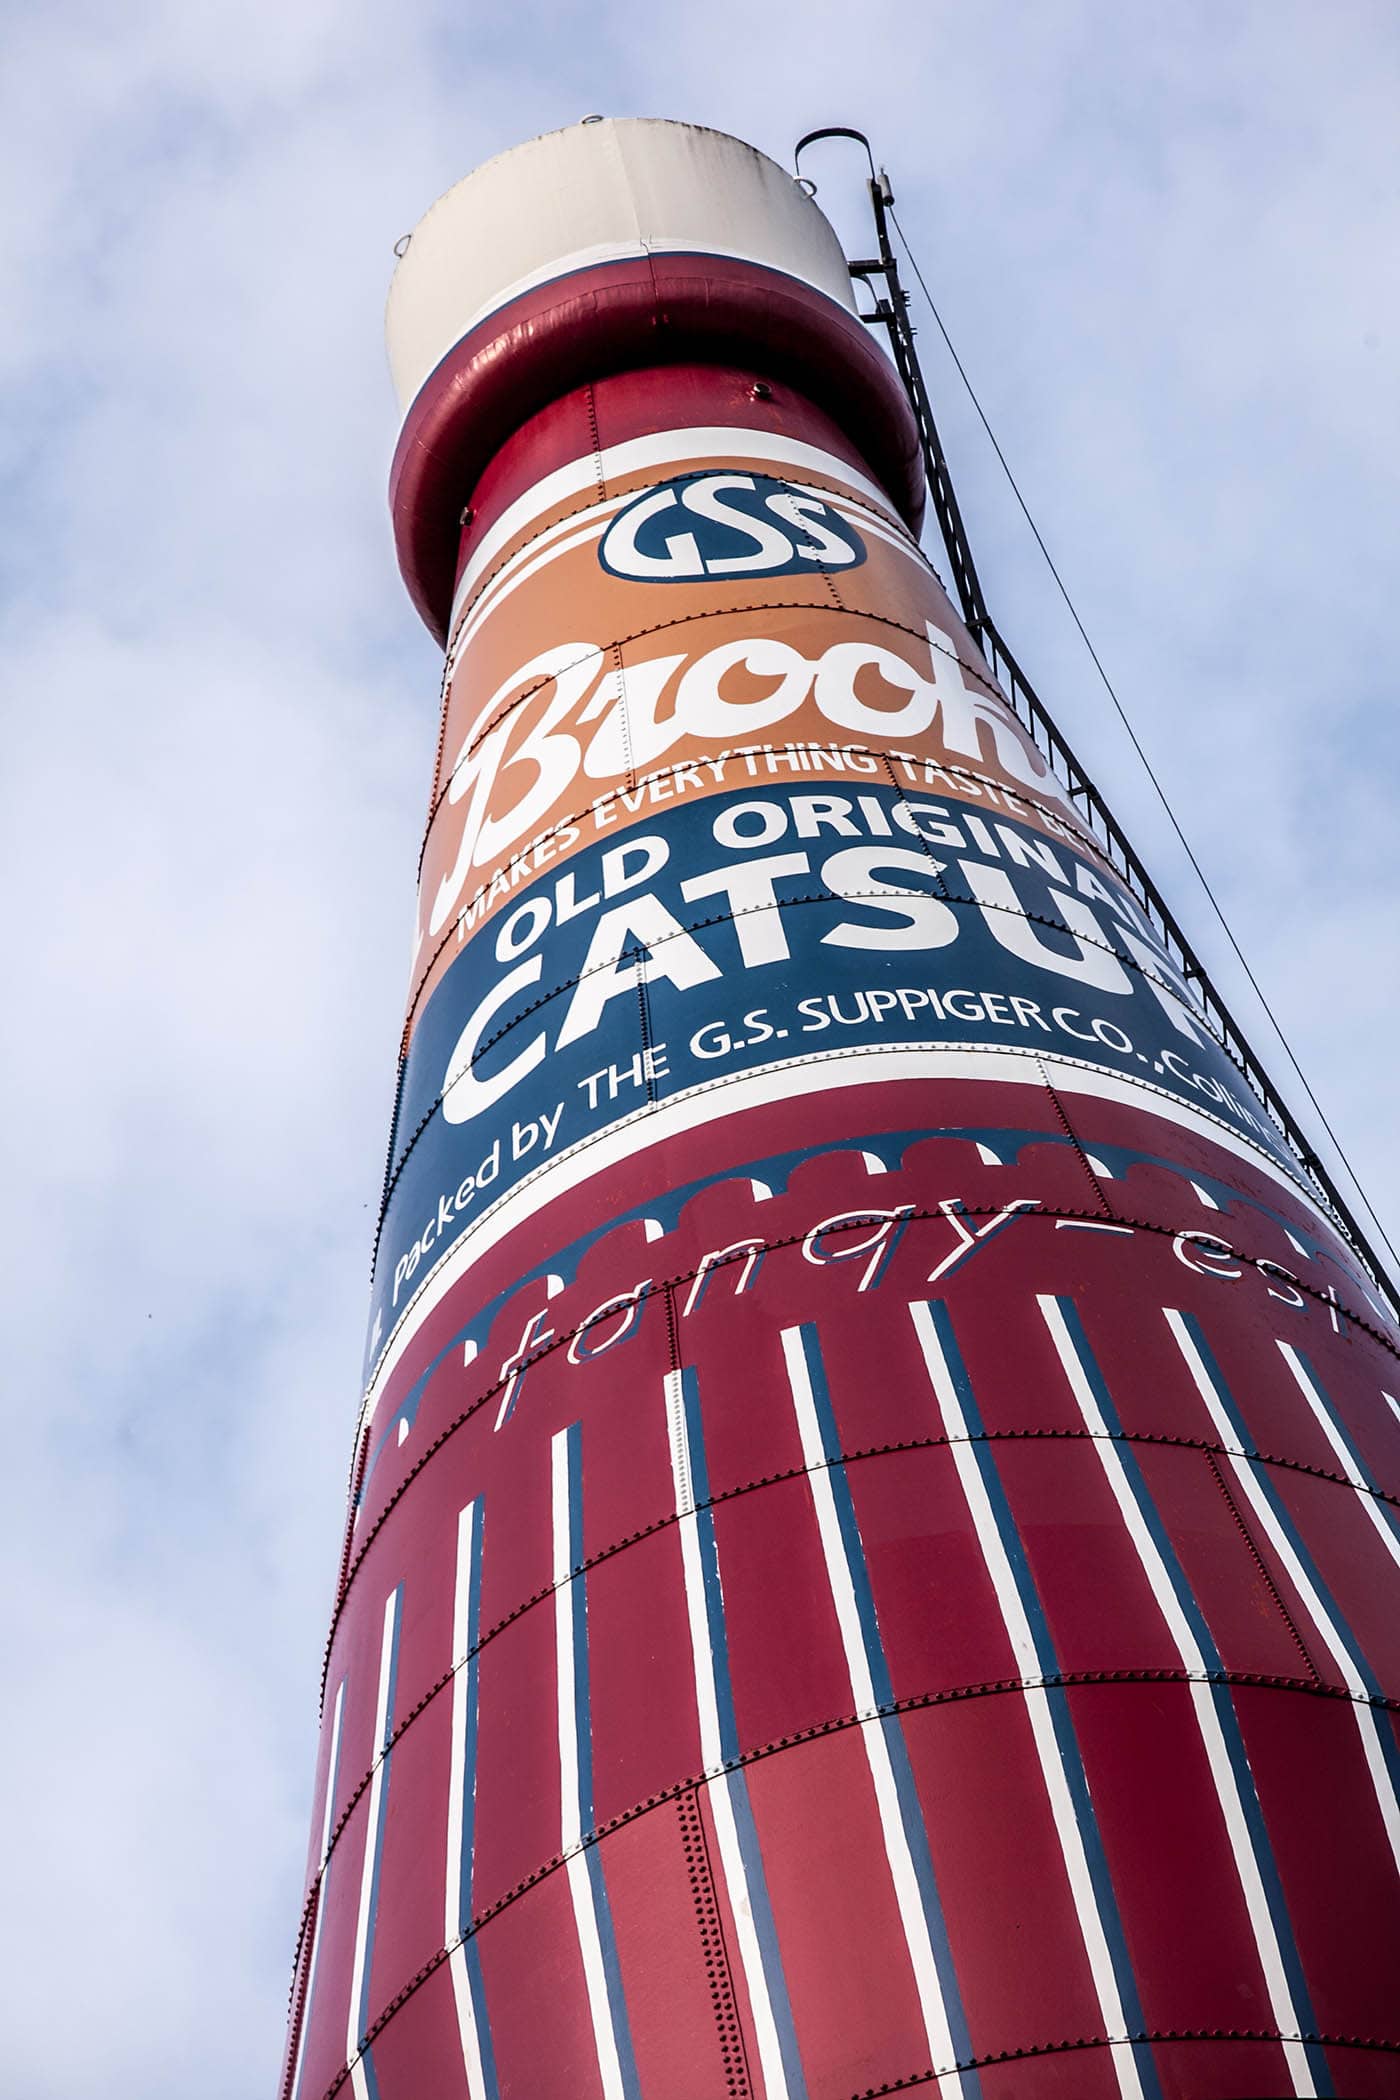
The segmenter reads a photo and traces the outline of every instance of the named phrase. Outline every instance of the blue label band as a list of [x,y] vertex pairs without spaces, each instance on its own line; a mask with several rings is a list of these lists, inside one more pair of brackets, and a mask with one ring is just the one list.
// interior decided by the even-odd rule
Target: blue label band
[[424,1273],[478,1214],[544,1162],[647,1107],[697,1087],[785,1061],[884,1046],[1001,1046],[1071,1058],[1151,1082],[1285,1157],[1281,1141],[1228,1059],[1134,901],[1109,872],[1027,826],[891,791],[812,794],[786,788],[683,805],[610,845],[576,852],[563,873],[535,884],[471,943],[426,1004],[403,1070],[376,1273],[375,1309],[388,1331]]

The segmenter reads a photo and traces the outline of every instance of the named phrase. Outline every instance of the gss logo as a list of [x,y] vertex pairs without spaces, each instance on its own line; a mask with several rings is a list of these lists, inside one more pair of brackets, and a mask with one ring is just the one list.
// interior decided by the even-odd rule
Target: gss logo
[[712,473],[665,482],[628,504],[611,523],[601,542],[599,560],[608,573],[636,580],[675,582],[757,575],[772,576],[856,565],[866,560],[865,546],[852,525],[819,495],[767,476],[736,473]]

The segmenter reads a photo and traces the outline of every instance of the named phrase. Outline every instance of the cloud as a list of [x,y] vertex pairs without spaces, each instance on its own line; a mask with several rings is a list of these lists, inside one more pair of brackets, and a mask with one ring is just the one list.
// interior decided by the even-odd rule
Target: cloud
[[[8,1041],[7,1401],[17,1473],[2,1552],[9,1593],[13,1865],[4,1956],[18,2010],[7,2080],[26,2100],[238,2094],[272,2089],[304,1854],[320,1638],[333,1575],[439,673],[394,575],[382,490],[394,429],[380,330],[393,241],[449,183],[488,153],[589,109],[687,116],[738,131],[776,154],[820,121],[862,123],[893,171],[903,220],[1030,500],[1247,950],[1393,1227],[1400,1140],[1385,1051],[1398,1029],[1394,538],[1396,350],[1395,23],[1385,8],[1189,7],[1160,22],[1102,4],[763,8],[468,7],[224,4],[30,8],[16,23],[0,101],[0,258],[7,280],[3,645],[9,695],[3,831],[19,997]],[[1213,958],[1213,936],[925,319],[921,340],[993,603]],[[816,174],[838,222],[853,225],[859,186],[831,148]],[[77,2018],[68,1968],[75,1935],[84,1969]]]

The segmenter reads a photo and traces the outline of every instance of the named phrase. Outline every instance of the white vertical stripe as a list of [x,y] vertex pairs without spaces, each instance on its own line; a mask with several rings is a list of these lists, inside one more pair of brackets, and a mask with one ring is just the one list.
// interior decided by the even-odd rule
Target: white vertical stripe
[[388,1727],[388,1702],[399,1591],[393,1590],[385,1601],[373,1741],[374,1756],[365,1827],[366,1833],[354,1947],[347,2032],[347,2049],[356,2100],[368,2100],[368,2087],[360,2051],[359,2010],[363,1987],[384,1769],[383,1749]]
[[1312,1412],[1336,1456],[1345,1476],[1357,1494],[1362,1507],[1392,1559],[1400,1567],[1400,1538],[1388,1522],[1377,1497],[1359,1470],[1345,1439],[1340,1433],[1330,1408],[1295,1351],[1287,1342],[1279,1340],[1277,1344]]
[[557,1713],[561,1790],[561,1852],[566,1854],[566,1873],[578,1936],[604,2100],[624,2100],[624,2089],[608,1994],[588,1861],[581,1847],[576,1700],[576,1663],[573,1626],[573,1585],[570,1537],[569,1431],[555,1433],[551,1441],[554,1593],[557,1677]]
[[451,1752],[444,1910],[445,1944],[451,1949],[449,1960],[461,2047],[470,2100],[488,2100],[465,1948],[461,1938],[460,1900],[464,1812],[464,1760],[469,1714],[468,1710],[472,1572],[476,1534],[481,1522],[481,1502],[475,1499],[459,1512],[454,1603],[452,1662],[454,1671],[451,1718]]
[[605,2100],[625,2100],[620,2063],[611,2018],[603,1960],[586,1855],[576,1850],[567,1858],[566,1871],[579,1939],[598,2061],[598,2066]]
[[718,1775],[709,1788],[722,1869],[726,1881],[752,2013],[766,2094],[773,2100],[786,2100],[789,2091],[753,1914],[748,1881],[730,1796],[730,1776],[721,1770],[724,1756],[717,1705],[714,1660],[705,1592],[685,1419],[682,1373],[675,1371],[666,1374],[667,1415],[700,1736],[702,1766]]
[[570,1530],[568,1431],[560,1431],[551,1439],[554,1608],[557,1670],[557,1724],[561,1779],[561,1850],[567,1851],[579,1844],[578,1777],[575,1706],[575,1670]]
[[1370,1695],[1348,1644],[1331,1617],[1294,1550],[1237,1439],[1235,1431],[1211,1377],[1179,1312],[1164,1308],[1167,1321],[1231,1463],[1232,1470],[1306,1608],[1352,1697],[1352,1707],[1371,1781],[1396,1866],[1400,1871],[1400,1807],[1386,1767],[1378,1731],[1381,1724],[1370,1704]]
[[1209,1666],[1178,1598],[1160,1551],[1145,1522],[1117,1444],[1113,1441],[1055,1297],[1039,1296],[1037,1302],[1134,1547],[1184,1668],[1196,1678],[1190,1689],[1200,1733],[1225,1824],[1272,2007],[1296,2095],[1313,2096],[1317,2090],[1303,2045],[1286,2037],[1300,2033],[1301,2023],[1291,1996],[1278,1939],[1254,1849],[1240,1787],[1225,1740],[1211,1685],[1202,1681]]
[[324,1871],[329,1855],[334,1812],[340,1741],[346,1682],[343,1678],[337,1691],[333,1712],[332,1729],[328,1760],[327,1791],[324,1805],[319,1870]]
[[[934,2067],[948,2066],[937,2078],[941,2092],[961,2096],[963,2089],[919,1885],[905,1827],[882,1720],[865,1719],[859,1730],[872,1778],[884,1842]],[[788,1327],[781,1337],[807,1474],[857,1713],[873,1715],[878,1705],[869,1664],[800,1330]]]
[[[917,1301],[909,1307],[950,1444],[950,1448],[1014,1654],[1021,1670],[1027,1711],[1108,2040],[1126,2040],[1127,2025],[1084,1846],[1059,1753],[1048,1697],[1041,1681],[1040,1663],[1012,1570],[969,1437],[967,1424],[927,1305]],[[1144,2100],[1134,2050],[1117,2048],[1111,2053],[1120,2089],[1126,2100]]]
[[334,1809],[345,1687],[343,1678],[335,1698],[328,1758],[326,1788],[318,1868],[319,1886],[303,2002],[302,2020],[298,2035],[291,2100],[299,2100],[308,2027],[311,2015],[318,1961],[327,1884],[326,1874]]

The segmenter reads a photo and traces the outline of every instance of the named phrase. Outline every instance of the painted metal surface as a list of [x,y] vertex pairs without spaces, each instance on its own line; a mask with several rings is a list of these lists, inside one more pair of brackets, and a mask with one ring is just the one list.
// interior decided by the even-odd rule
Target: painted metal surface
[[691,339],[525,409],[472,485],[449,610],[443,723],[420,869],[420,914],[385,1188],[345,1552],[326,1658],[322,1749],[283,2090],[290,2097],[835,2100],[924,2088],[984,2100],[1219,2100],[1400,2094],[1400,1515],[1400,1360],[1385,1309],[990,678],[850,424],[773,374],[760,339],[741,365]]
[[440,361],[468,331],[522,293],[602,263],[655,253],[725,256],[763,264],[855,311],[844,255],[828,221],[786,171],[764,155],[725,134],[680,122],[600,119],[540,136],[481,165],[438,200],[415,229],[391,284],[386,322],[389,359],[404,411]]

